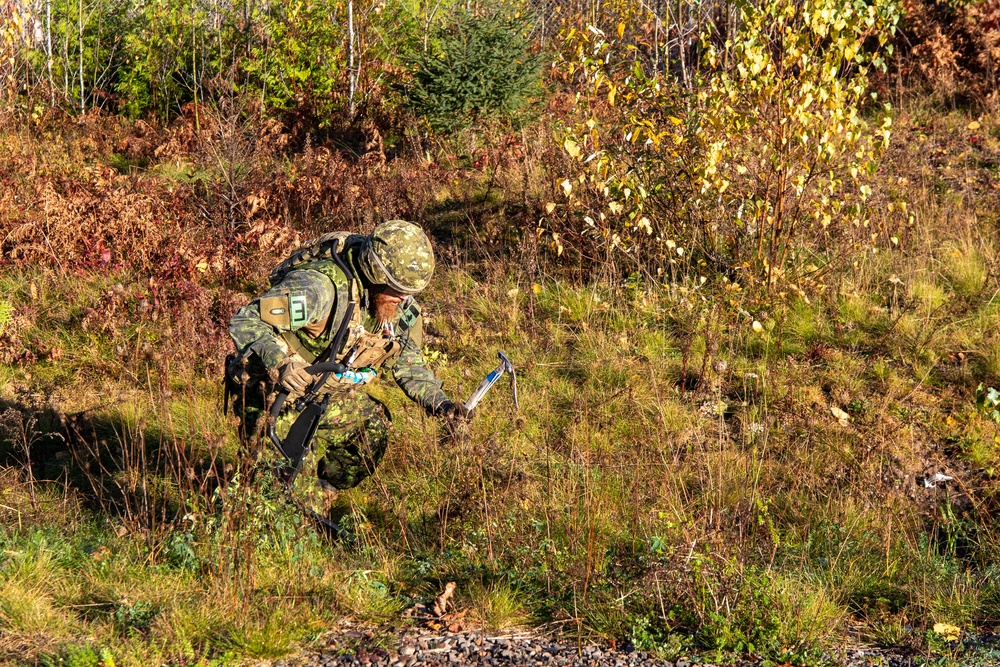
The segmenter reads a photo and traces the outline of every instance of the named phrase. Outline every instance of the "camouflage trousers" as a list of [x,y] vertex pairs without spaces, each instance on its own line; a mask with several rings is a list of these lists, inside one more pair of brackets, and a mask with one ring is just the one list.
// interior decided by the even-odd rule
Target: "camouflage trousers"
[[[325,513],[326,505],[335,495],[332,491],[352,488],[371,475],[385,454],[388,442],[391,423],[390,416],[385,407],[362,391],[352,390],[334,394],[322,418],[293,485],[294,496],[308,508],[319,513]],[[248,394],[244,402],[237,398],[235,409],[243,418],[245,434],[263,433],[265,414],[263,396],[254,401]],[[275,422],[276,435],[283,439],[301,412],[290,407],[282,411]]]

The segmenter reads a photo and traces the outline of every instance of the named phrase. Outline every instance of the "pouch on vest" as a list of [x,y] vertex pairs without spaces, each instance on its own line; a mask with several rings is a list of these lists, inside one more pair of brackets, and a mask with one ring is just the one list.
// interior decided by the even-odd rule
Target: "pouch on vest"
[[357,343],[357,352],[351,364],[352,368],[370,368],[377,369],[388,360],[397,356],[402,351],[402,346],[398,341],[388,339],[380,335],[365,333]]

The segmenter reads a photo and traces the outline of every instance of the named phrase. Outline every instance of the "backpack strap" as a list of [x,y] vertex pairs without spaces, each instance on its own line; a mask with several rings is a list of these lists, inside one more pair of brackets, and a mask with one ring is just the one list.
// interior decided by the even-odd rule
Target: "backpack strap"
[[286,332],[282,334],[282,338],[288,345],[291,350],[307,362],[311,363],[315,361],[318,356],[305,347],[295,332]]

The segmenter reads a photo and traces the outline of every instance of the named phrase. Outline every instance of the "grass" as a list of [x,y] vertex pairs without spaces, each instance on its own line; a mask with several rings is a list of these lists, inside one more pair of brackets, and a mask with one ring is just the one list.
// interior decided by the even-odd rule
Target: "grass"
[[[903,193],[916,220],[899,242],[828,278],[825,293],[774,300],[710,281],[667,285],[583,283],[501,259],[443,267],[423,301],[428,357],[452,396],[468,396],[503,348],[518,366],[521,410],[515,413],[502,383],[488,395],[468,433],[453,438],[385,382],[375,389],[395,416],[391,446],[375,477],[336,500],[353,542],[328,542],[305,523],[268,471],[269,451],[240,448],[233,419],[220,412],[219,362],[226,351],[225,317],[259,287],[253,276],[174,269],[158,278],[112,264],[78,271],[22,265],[0,275],[0,380],[4,431],[0,493],[0,659],[18,664],[224,664],[280,658],[346,620],[392,628],[406,625],[402,611],[457,581],[456,601],[469,620],[495,631],[539,625],[571,636],[628,641],[668,657],[695,656],[716,661],[753,653],[778,663],[822,664],[848,641],[864,641],[941,660],[978,660],[972,652],[933,637],[933,623],[948,622],[975,636],[1000,622],[996,527],[1000,435],[997,424],[976,407],[976,387],[1000,384],[997,238],[979,221],[993,206],[989,188],[957,193],[946,164],[935,172],[913,158],[927,147],[915,141],[887,163],[887,177],[909,180]],[[154,168],[137,176],[150,188],[212,187],[194,159],[182,174]],[[45,143],[45,160],[77,178],[72,140],[61,149]],[[955,479],[930,489],[923,481],[939,471]],[[925,141],[946,142],[948,125]],[[0,155],[30,150],[4,143]],[[191,251],[191,265],[210,253]]]

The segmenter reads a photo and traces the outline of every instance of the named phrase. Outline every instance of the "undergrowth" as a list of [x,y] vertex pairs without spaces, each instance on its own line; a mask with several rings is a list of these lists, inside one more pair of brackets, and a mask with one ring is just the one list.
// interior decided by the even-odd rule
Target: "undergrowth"
[[[982,393],[1000,384],[995,174],[984,165],[997,150],[997,128],[986,119],[975,143],[959,132],[970,120],[913,108],[884,170],[914,219],[890,248],[855,256],[809,295],[753,293],[721,278],[678,275],[670,283],[583,280],[547,259],[546,249],[503,219],[546,197],[531,154],[497,173],[405,163],[359,166],[321,150],[261,166],[237,184],[214,157],[228,138],[211,132],[182,148],[188,125],[158,130],[97,120],[54,137],[4,135],[4,258],[0,320],[3,443],[0,491],[0,656],[20,664],[225,664],[281,657],[348,621],[387,628],[406,626],[403,610],[457,581],[457,600],[473,622],[493,630],[529,625],[572,637],[624,642],[671,657],[757,655],[777,663],[832,664],[846,642],[858,641],[937,660],[974,660],[964,643],[1000,624],[997,527],[1000,428],[983,405]],[[503,349],[519,368],[520,412],[497,385],[466,434],[447,433],[386,383],[375,388],[395,417],[391,446],[375,477],[336,500],[350,540],[328,541],[289,504],[272,474],[269,450],[240,448],[233,416],[222,414],[219,375],[231,310],[258,291],[271,264],[309,229],[292,221],[317,218],[309,208],[341,216],[323,225],[363,228],[362,208],[422,220],[437,238],[442,268],[423,297],[428,358],[452,396],[466,397]],[[156,157],[156,145],[175,146],[167,167],[118,170],[119,146],[153,136],[132,154]],[[959,628],[958,640],[934,632],[939,622]]]

